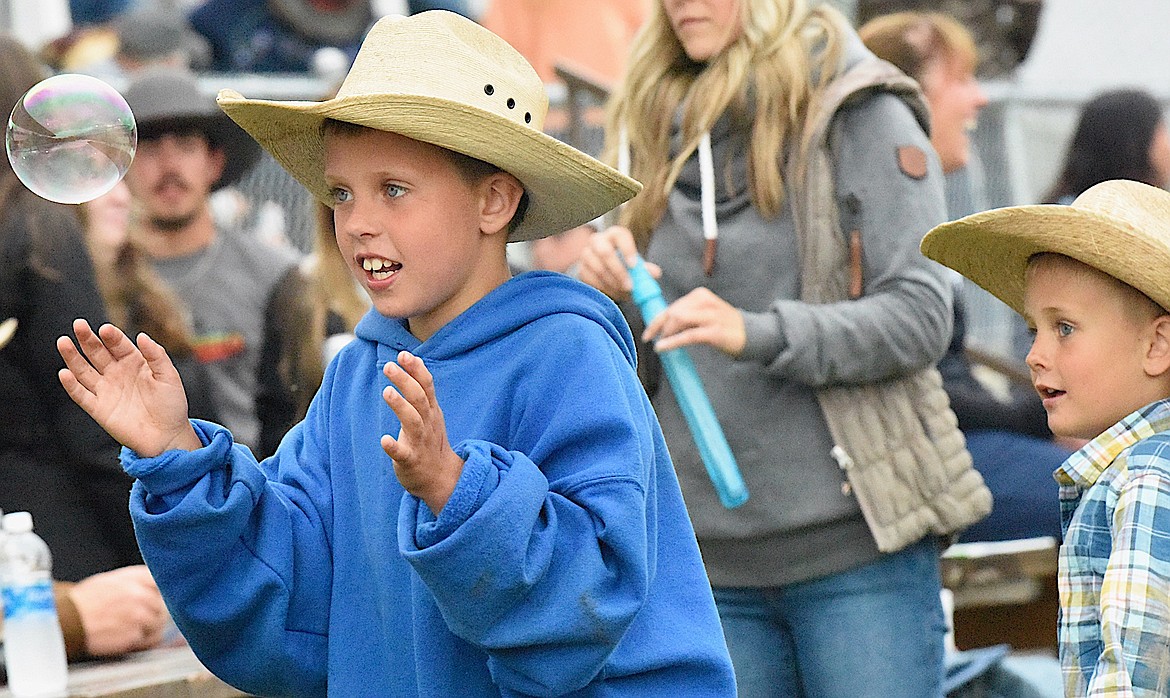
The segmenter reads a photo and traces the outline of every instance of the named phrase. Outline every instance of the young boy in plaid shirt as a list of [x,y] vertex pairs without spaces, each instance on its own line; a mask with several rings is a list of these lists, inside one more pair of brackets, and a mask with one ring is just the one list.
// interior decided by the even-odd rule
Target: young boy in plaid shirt
[[969,277],[1025,316],[1036,337],[1026,360],[1054,433],[1089,440],[1053,473],[1059,484],[1064,538],[1059,554],[1059,651],[1066,696],[1170,696],[1170,314],[1170,193],[1138,182],[1115,180],[1088,189],[1069,206],[1047,205],[1012,207],[977,214],[934,228],[922,242],[923,253]]

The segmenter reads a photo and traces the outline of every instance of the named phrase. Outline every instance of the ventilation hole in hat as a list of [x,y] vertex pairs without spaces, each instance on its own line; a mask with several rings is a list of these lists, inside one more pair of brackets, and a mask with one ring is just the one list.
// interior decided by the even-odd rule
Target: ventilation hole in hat
[[524,116],[524,120],[526,124],[531,122],[532,118],[530,113],[526,112]]
[[508,109],[512,109],[515,108],[516,104],[515,100],[513,98],[509,98],[507,101],[507,105]]
[[491,96],[494,92],[494,86],[490,84],[486,84],[484,87],[485,94]]

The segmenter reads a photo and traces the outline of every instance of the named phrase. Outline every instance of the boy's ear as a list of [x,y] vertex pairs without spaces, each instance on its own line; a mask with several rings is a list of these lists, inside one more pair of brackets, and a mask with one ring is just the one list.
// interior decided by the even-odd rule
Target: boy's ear
[[490,174],[482,183],[481,192],[482,196],[480,217],[481,221],[480,228],[482,233],[490,235],[507,230],[514,216],[524,192],[523,186],[515,176],[503,171]]
[[1167,374],[1170,369],[1170,314],[1164,314],[1153,320],[1150,329],[1150,341],[1144,363],[1144,369],[1147,375],[1154,377],[1159,377]]

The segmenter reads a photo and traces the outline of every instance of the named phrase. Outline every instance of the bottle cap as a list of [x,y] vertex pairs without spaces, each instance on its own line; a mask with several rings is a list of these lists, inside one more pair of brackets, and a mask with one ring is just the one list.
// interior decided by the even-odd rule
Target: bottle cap
[[33,530],[33,520],[30,512],[24,511],[19,511],[6,514],[0,519],[3,530],[8,533],[21,533],[28,532]]

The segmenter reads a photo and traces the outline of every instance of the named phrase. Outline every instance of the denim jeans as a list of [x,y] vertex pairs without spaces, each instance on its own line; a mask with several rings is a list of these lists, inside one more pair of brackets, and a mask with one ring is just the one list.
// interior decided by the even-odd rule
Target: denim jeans
[[940,598],[939,551],[933,536],[862,567],[812,581],[774,588],[713,588],[736,676],[740,698],[940,698],[944,667],[944,639],[947,629]]
[[1048,440],[1000,430],[974,430],[964,433],[975,467],[983,477],[993,496],[993,510],[987,517],[973,524],[961,534],[960,541],[998,541],[1049,535],[1060,541],[1061,532],[1058,487],[1052,473],[1071,454],[1068,450]]

